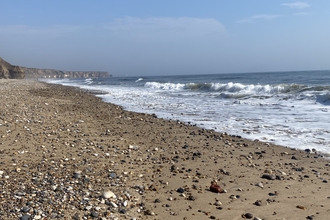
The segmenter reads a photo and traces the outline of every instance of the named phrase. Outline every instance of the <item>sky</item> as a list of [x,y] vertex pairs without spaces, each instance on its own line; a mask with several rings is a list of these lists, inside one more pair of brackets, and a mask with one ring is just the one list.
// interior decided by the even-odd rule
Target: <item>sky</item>
[[65,0],[0,0],[0,57],[12,64],[29,67],[76,71],[106,71],[115,76],[179,75],[190,74],[203,74],[314,70],[330,70],[330,0],[299,1],[279,0],[94,0],[69,1]]

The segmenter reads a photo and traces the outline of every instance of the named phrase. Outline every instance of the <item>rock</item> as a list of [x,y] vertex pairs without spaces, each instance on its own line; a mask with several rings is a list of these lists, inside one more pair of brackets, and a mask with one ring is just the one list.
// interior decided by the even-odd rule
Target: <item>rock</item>
[[93,211],[92,213],[91,211],[91,217],[94,218],[98,218],[98,216],[99,216],[97,212]]
[[128,213],[127,212],[127,210],[122,208],[120,210],[119,208],[119,213],[124,214]]
[[102,197],[106,199],[112,198],[116,198],[115,194],[111,191],[105,191],[104,193],[103,191]]
[[262,178],[270,180],[275,180],[276,178],[276,176],[274,175],[268,174],[264,174],[260,177]]
[[300,159],[296,156],[294,155],[290,158],[294,160],[298,160]]
[[297,205],[296,208],[304,210],[306,210],[306,207],[305,207],[301,205]]
[[258,183],[255,184],[255,185],[261,188],[264,188],[263,184],[260,182]]
[[193,196],[191,195],[189,195],[187,199],[188,200],[193,201],[197,199]]
[[77,178],[81,178],[81,174],[82,172],[78,170],[79,171],[75,171],[73,177],[79,179]]
[[212,182],[210,187],[210,191],[212,192],[219,193],[223,193],[224,191],[217,183],[213,182]]
[[79,214],[80,213],[75,213],[74,217],[73,215],[72,218],[74,220],[80,220],[81,218]]
[[24,215],[20,217],[20,220],[29,220],[31,216],[29,215]]
[[177,192],[180,193],[184,193],[186,191],[181,187],[177,189]]
[[265,201],[260,200],[256,200],[254,203],[254,205],[259,206],[267,205],[268,203]]
[[116,178],[117,177],[116,173],[112,172],[109,174],[110,179],[111,178]]
[[31,207],[25,206],[23,207],[22,207],[21,211],[25,213],[29,212],[30,208]]
[[0,78],[11,79],[23,79],[25,76],[24,72],[22,68],[18,66],[14,66],[0,58]]
[[244,218],[249,219],[253,218],[253,215],[250,213],[246,213],[241,216]]
[[223,204],[221,202],[217,200],[214,204],[216,206],[221,206]]

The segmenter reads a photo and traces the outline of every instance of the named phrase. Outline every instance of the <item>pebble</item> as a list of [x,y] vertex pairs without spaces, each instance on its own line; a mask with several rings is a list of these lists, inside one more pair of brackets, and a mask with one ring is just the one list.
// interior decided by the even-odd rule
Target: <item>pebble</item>
[[116,178],[117,177],[116,173],[112,172],[109,174],[110,179],[111,178]]
[[116,198],[115,194],[111,191],[105,191],[105,193],[104,191],[102,195],[103,197],[103,198],[107,199],[112,198]]
[[30,207],[26,206],[22,207],[21,211],[25,213],[26,213],[30,211]]
[[277,178],[275,177],[277,176],[268,174],[264,174],[260,177],[262,178],[270,180],[274,180]]
[[196,198],[194,196],[190,195],[189,195],[187,199],[187,200],[191,200],[192,201],[196,200]]
[[249,219],[253,218],[253,215],[250,213],[246,213],[241,216],[244,218]]
[[210,190],[211,192],[220,193],[224,192],[223,188],[222,190],[221,188],[217,183],[213,182],[212,181],[210,188]]
[[260,182],[258,183],[255,184],[255,185],[261,188],[264,188],[263,184]]
[[77,178],[81,178],[81,175],[82,171],[75,171],[73,177],[79,179]]
[[29,220],[31,216],[29,215],[24,215],[20,217],[20,220]]
[[221,202],[217,200],[214,204],[216,206],[221,206],[223,204]]
[[99,218],[97,217],[99,216],[97,212],[93,211],[92,213],[91,211],[91,217],[95,218]]

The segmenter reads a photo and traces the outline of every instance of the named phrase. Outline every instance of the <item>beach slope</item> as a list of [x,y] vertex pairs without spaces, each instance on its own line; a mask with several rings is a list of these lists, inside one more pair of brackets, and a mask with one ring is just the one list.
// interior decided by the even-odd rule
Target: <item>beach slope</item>
[[153,115],[125,111],[121,107],[104,102],[92,93],[75,88],[46,84],[30,80],[0,80],[0,219],[52,219],[56,218],[71,219],[242,219],[328,219],[330,207],[330,189],[329,162],[311,149],[303,152],[254,140],[247,140],[239,137],[207,130],[181,122],[160,119]]

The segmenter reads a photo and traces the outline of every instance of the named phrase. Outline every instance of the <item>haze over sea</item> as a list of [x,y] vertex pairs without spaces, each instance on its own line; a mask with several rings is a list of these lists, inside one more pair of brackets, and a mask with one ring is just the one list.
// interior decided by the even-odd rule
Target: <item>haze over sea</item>
[[318,151],[330,154],[330,71],[300,71],[296,72],[272,72],[200,75],[129,77],[119,77],[88,79],[46,79],[47,82],[78,87],[90,90],[102,91],[102,94],[96,94],[106,102],[110,102],[122,106],[127,110],[157,115],[162,118],[184,121],[205,128],[234,135],[238,135],[252,140],[256,139],[302,150],[314,148]]

